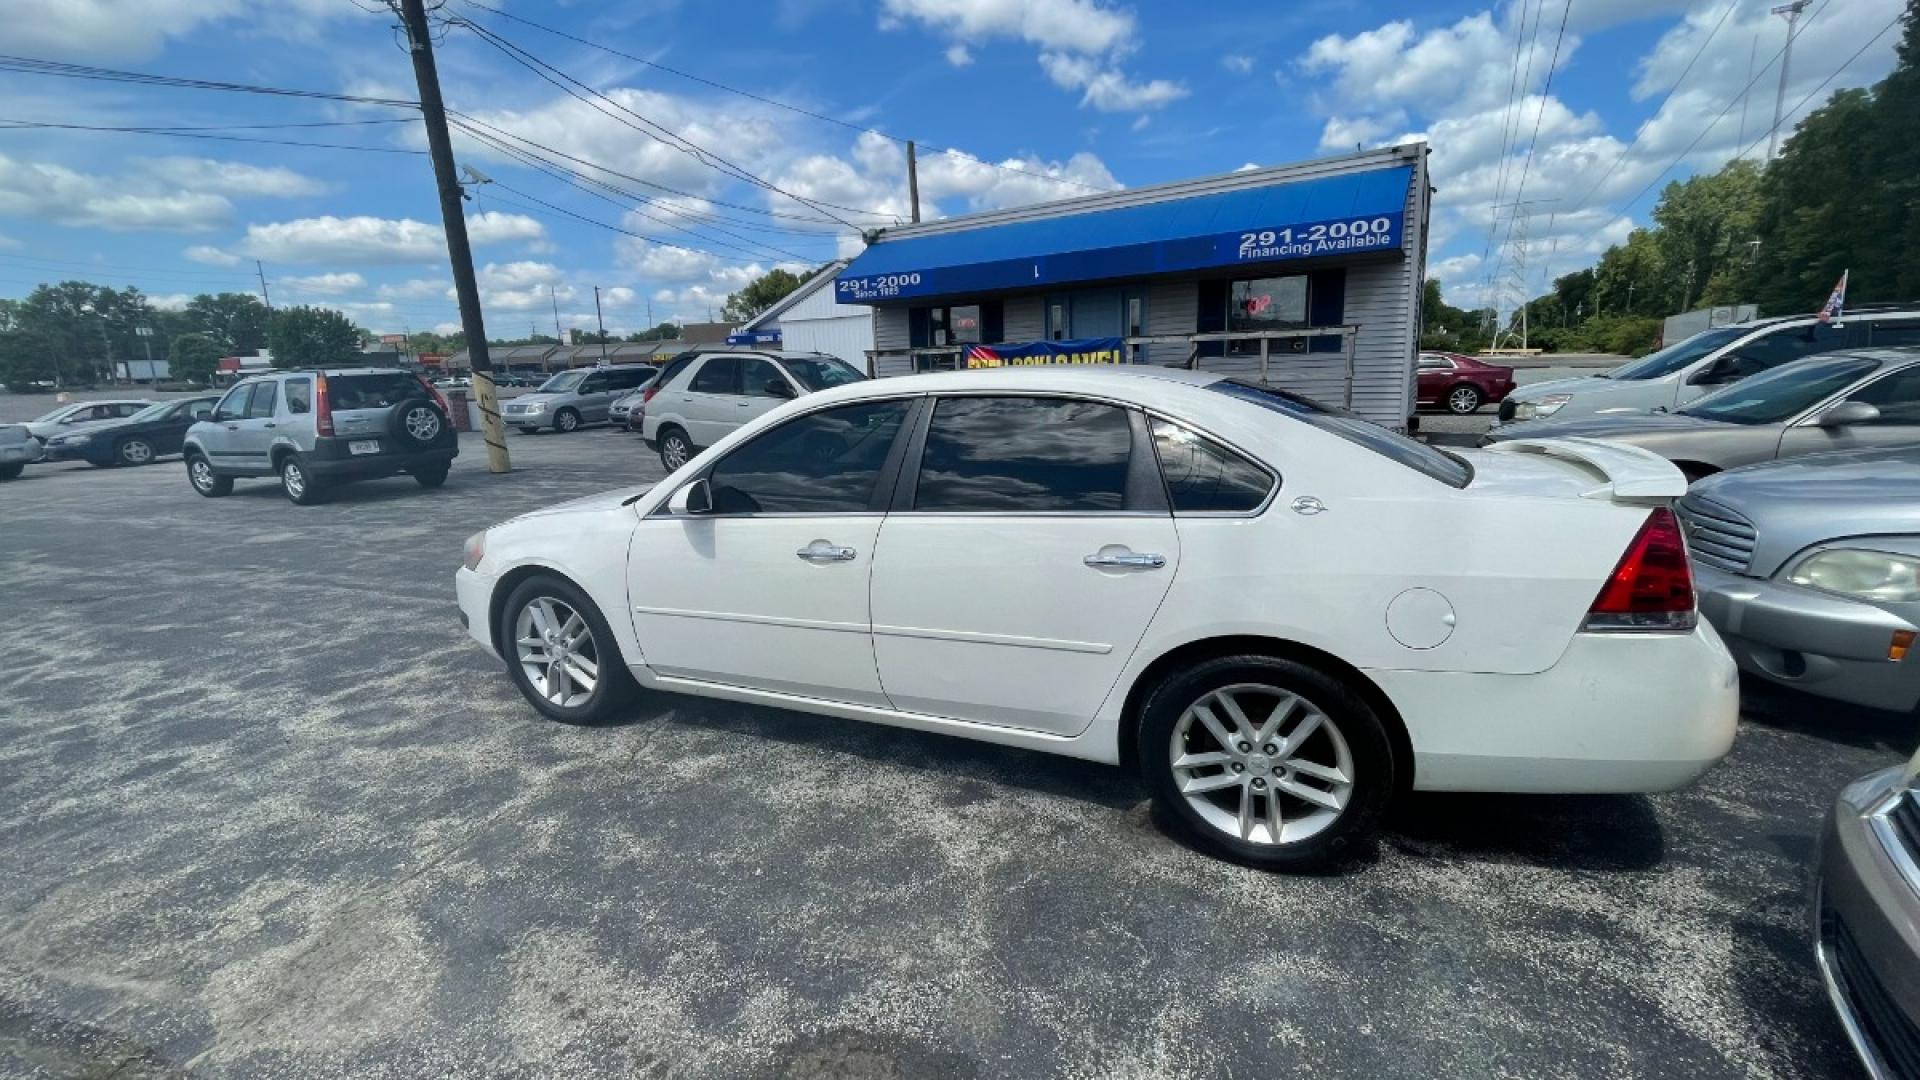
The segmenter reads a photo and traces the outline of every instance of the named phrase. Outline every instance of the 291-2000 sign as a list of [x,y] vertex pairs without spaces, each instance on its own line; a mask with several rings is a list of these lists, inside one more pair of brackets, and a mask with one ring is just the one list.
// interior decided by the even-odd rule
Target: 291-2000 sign
[[838,288],[841,293],[860,297],[894,295],[902,288],[920,285],[923,278],[919,272],[910,272],[839,281]]

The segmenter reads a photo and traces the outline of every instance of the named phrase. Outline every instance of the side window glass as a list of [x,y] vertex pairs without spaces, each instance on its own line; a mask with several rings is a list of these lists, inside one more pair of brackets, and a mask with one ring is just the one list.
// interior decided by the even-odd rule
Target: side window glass
[[196,401],[189,406],[188,411],[191,418],[196,421],[207,419],[212,415],[215,403],[207,401]]
[[145,408],[147,406],[128,403],[112,406],[112,413],[114,417],[121,418],[131,416]]
[[739,358],[730,356],[714,356],[706,359],[695,374],[688,388],[691,392],[711,394],[738,394]]
[[1132,430],[1125,410],[1105,404],[1067,399],[1006,397],[953,397],[939,400],[927,433],[915,495],[915,510],[939,512],[1096,512],[1124,510]]
[[1245,513],[1255,510],[1264,502],[1273,484],[1272,477],[1260,467],[1214,441],[1172,422],[1156,419],[1149,421],[1154,443],[1173,510],[1177,513]]
[[1874,426],[1895,425],[1920,425],[1920,366],[1915,366],[1880,379],[1854,393],[1847,400],[1873,404],[1881,412],[1879,419],[1871,422]]
[[716,513],[846,513],[867,511],[889,449],[901,427],[910,405],[905,401],[883,401],[850,405],[798,417],[750,440],[713,465],[708,477]]
[[783,394],[769,390],[769,385],[788,387],[785,378],[766,360],[755,357],[740,358],[742,391],[746,396],[765,397],[791,397],[791,393]]
[[237,420],[245,417],[249,400],[255,384],[246,384],[230,390],[217,406],[214,418],[218,420]]
[[608,389],[608,377],[602,373],[586,377],[580,385],[579,393],[583,395],[602,393]]
[[278,384],[271,381],[259,383],[255,388],[247,414],[248,418],[270,418],[274,415],[277,397]]
[[290,414],[307,414],[311,407],[311,381],[307,379],[295,379],[285,382],[284,387],[287,409]]
[[1885,320],[1868,324],[1871,342],[1874,347],[1907,347],[1920,346],[1920,321],[1912,320]]

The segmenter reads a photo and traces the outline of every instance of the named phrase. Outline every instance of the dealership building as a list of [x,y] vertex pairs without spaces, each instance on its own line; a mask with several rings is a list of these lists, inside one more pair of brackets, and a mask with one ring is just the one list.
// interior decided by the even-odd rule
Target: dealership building
[[866,249],[844,266],[823,273],[747,330],[780,331],[780,315],[837,320],[847,342],[835,354],[880,376],[930,370],[1032,363],[1116,362],[1198,367],[1259,379],[1400,427],[1412,413],[1429,199],[1424,143],[889,228],[870,235]]

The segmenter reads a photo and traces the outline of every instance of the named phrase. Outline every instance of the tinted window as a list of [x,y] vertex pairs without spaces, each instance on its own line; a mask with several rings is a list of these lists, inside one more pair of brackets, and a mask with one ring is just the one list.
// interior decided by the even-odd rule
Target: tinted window
[[578,392],[583,395],[604,393],[609,389],[610,381],[609,376],[604,373],[599,373],[587,377],[579,386]]
[[629,390],[639,387],[657,373],[657,369],[650,367],[632,367],[628,368],[617,368],[610,372],[611,387],[615,390]]
[[311,402],[311,381],[303,378],[290,380],[285,383],[285,394],[288,412],[292,414],[304,414],[310,412]]
[[573,392],[584,378],[585,373],[577,371],[570,371],[554,375],[538,388],[540,392],[551,393]]
[[1472,479],[1472,469],[1465,461],[1403,435],[1367,421],[1345,410],[1332,408],[1298,395],[1236,380],[1225,380],[1207,385],[1208,389],[1229,395],[1281,414],[1341,438],[1453,487],[1464,488]]
[[1182,426],[1155,418],[1150,424],[1156,451],[1174,512],[1249,512],[1261,506],[1274,482],[1269,473],[1225,447]]
[[1608,372],[1606,378],[1632,381],[1658,378],[1676,372],[1716,350],[1750,333],[1751,327],[1741,328],[1722,328],[1704,331]]
[[784,368],[810,390],[816,391],[863,380],[867,377],[851,366],[833,357],[811,358],[782,358],[780,362]]
[[331,408],[337,411],[387,408],[413,397],[425,396],[415,377],[402,373],[390,372],[329,376],[327,380],[328,399]]
[[189,403],[186,413],[195,421],[209,418],[212,414],[215,403],[210,400],[202,400]]
[[1422,354],[1419,359],[1419,369],[1424,370],[1451,370],[1454,366],[1453,362],[1447,358],[1430,354]]
[[1848,400],[1865,402],[1874,405],[1881,413],[1880,419],[1870,422],[1877,425],[1920,425],[1920,366],[1913,366],[1880,379],[1851,395]]
[[909,409],[908,401],[885,401],[843,406],[794,419],[756,437],[725,456],[708,474],[716,513],[848,513],[868,510],[887,453]]
[[215,419],[230,420],[242,418],[246,413],[248,400],[255,384],[243,384],[232,389],[221,400],[216,410]]
[[1733,355],[1736,363],[1736,374],[1742,376],[1754,374],[1820,352],[1843,348],[1846,344],[1846,331],[1829,324],[1817,323],[1806,326],[1782,328],[1737,349]]
[[117,418],[129,417],[143,410],[148,406],[137,403],[122,403],[111,406],[111,416]]
[[277,398],[278,385],[270,380],[256,385],[247,414],[248,418],[270,418],[274,415]]
[[1703,397],[1678,411],[1685,415],[1723,422],[1746,424],[1777,423],[1791,418],[1874,371],[1878,366],[1876,361],[1851,356],[1810,361],[1764,373]]
[[657,384],[664,389],[690,365],[693,357],[689,354],[681,354],[670,361],[662,371]]
[[709,357],[695,374],[689,387],[690,392],[716,394],[739,394],[739,358],[728,356]]
[[1064,399],[1004,397],[941,398],[928,429],[917,485],[915,508],[922,511],[967,512],[1115,511],[1124,509],[1132,431],[1125,411],[1110,405]]
[[[748,396],[771,397],[792,397],[790,384],[779,373],[768,360],[752,357],[740,358],[742,392]],[[770,383],[789,390],[787,394],[776,393],[767,389]]]
[[1904,347],[1920,346],[1920,320],[1899,319],[1875,321],[1867,324],[1870,343],[1878,347]]

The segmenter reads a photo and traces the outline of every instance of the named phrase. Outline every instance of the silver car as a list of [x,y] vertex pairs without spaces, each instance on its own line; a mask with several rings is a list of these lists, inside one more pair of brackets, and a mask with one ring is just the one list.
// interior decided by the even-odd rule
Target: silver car
[[1920,447],[1821,454],[1728,472],[1696,482],[1676,506],[1693,560],[1700,610],[1719,632],[1742,669],[1758,677],[1832,699],[1906,713],[1920,704],[1920,481]]
[[517,427],[526,435],[549,427],[561,433],[573,432],[583,425],[609,421],[611,404],[658,374],[659,368],[636,364],[571,370],[554,375],[533,392],[515,397],[502,404],[502,415],[504,423]]
[[31,435],[43,444],[56,435],[73,431],[84,425],[120,420],[130,416],[148,407],[153,402],[140,399],[113,399],[107,400],[75,402],[60,406],[30,421],[25,425]]
[[1600,416],[1528,421],[1504,426],[1488,434],[1487,443],[1526,438],[1569,437],[1601,438],[1639,446],[1671,460],[1692,480],[1731,468],[1819,452],[1920,444],[1920,349],[1888,349],[1838,353],[1798,360],[1739,382],[1670,413]]
[[1813,906],[1816,960],[1829,996],[1870,1076],[1878,1080],[1920,1076],[1920,752],[1905,765],[1888,768],[1861,778],[1844,788],[1830,811],[1821,839],[1816,901]]
[[42,455],[42,447],[39,441],[33,438],[26,425],[0,425],[0,480],[12,479],[20,475],[26,465],[40,459]]

